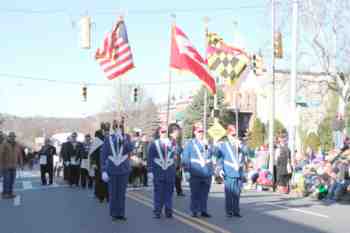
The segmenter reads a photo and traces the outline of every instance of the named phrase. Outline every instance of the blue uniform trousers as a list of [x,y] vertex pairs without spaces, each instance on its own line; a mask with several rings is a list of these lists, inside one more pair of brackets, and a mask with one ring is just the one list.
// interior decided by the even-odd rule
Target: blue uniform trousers
[[125,200],[126,192],[128,181],[129,174],[126,174],[122,175],[111,175],[108,183],[109,187],[109,195],[110,215],[113,217],[125,217]]
[[174,189],[175,183],[172,181],[163,180],[157,179],[155,177],[154,182],[154,213],[159,216],[162,212],[163,206],[165,207],[165,215],[172,214],[172,200]]
[[241,180],[238,178],[225,178],[224,182],[225,188],[225,201],[226,213],[229,214],[239,214],[240,210],[239,206],[241,189]]
[[208,197],[211,185],[212,177],[197,177],[191,176],[189,181],[190,185],[191,193],[191,201],[190,208],[192,212],[192,213],[196,213],[200,212],[205,213],[207,212],[207,205]]

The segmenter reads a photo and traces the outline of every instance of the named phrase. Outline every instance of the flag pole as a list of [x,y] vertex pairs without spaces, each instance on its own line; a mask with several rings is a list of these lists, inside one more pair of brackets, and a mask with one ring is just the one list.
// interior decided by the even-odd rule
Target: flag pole
[[[166,125],[169,126],[170,116],[170,109],[171,101],[172,83],[172,79],[171,64],[169,64],[169,71],[168,88],[168,95],[167,110]],[[176,24],[176,16],[175,14],[171,14],[172,21],[171,26],[171,41],[172,39],[173,31]],[[171,62],[171,59],[170,60]]]
[[[203,114],[203,124],[204,134],[204,138],[206,141],[207,127],[207,105],[208,105],[207,101],[208,97],[208,93],[207,88],[204,88],[204,99],[203,103],[204,107]],[[209,17],[205,16],[203,20],[204,21],[205,29],[205,57],[207,57],[206,51],[207,45],[207,39],[208,29]]]

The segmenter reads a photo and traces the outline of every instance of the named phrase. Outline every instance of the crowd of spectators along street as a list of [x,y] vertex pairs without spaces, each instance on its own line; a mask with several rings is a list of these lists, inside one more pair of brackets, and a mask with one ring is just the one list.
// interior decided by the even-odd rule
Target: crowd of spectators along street
[[248,176],[251,187],[256,188],[260,191],[268,189],[272,187],[276,184],[277,190],[281,193],[287,194],[292,192],[297,195],[303,197],[309,196],[316,199],[325,201],[330,203],[342,200],[346,194],[350,192],[350,138],[346,137],[342,144],[337,141],[340,137],[339,132],[335,132],[334,142],[335,148],[327,153],[326,155],[320,147],[318,151],[313,151],[309,146],[304,154],[296,151],[294,160],[290,157],[290,150],[287,154],[287,157],[282,155],[281,150],[285,141],[283,141],[286,136],[279,136],[275,148],[275,177],[273,177],[272,168],[269,158],[268,148],[265,144],[255,151],[255,156],[251,157],[248,164]]

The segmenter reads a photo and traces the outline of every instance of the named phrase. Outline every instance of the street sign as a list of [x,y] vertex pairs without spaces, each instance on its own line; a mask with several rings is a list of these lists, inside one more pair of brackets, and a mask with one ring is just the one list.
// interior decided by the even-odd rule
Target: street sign
[[209,136],[213,138],[215,142],[219,140],[226,135],[226,131],[220,123],[216,122],[214,122],[214,125],[208,129],[208,132]]

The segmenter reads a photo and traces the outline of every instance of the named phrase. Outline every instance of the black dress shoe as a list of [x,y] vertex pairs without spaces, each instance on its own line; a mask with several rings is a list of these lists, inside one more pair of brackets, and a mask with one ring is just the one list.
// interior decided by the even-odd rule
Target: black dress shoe
[[180,193],[178,194],[177,195],[177,196],[182,197],[186,196],[185,195],[184,193]]
[[112,217],[112,220],[113,222],[118,221],[118,217]]
[[232,216],[233,218],[233,214],[231,213],[227,213],[226,216],[227,217],[231,218]]
[[197,213],[192,213],[192,217],[194,218],[198,218],[198,217]]
[[243,216],[238,213],[234,213],[236,214],[233,214],[233,216],[238,218],[242,218]]
[[123,221],[127,221],[127,218],[123,216],[119,216],[118,218],[117,216],[117,219]]
[[211,218],[211,215],[205,212],[203,212],[202,211],[201,216],[207,218]]
[[166,214],[166,218],[172,218],[174,216],[171,214]]

